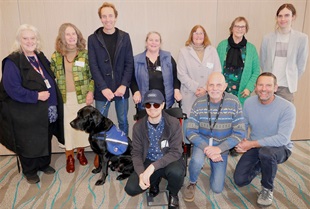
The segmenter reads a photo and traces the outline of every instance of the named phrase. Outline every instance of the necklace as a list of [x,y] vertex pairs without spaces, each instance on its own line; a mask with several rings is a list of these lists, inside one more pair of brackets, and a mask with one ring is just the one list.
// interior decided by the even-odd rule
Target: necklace
[[75,59],[75,58],[78,54],[78,51],[76,51],[76,53],[72,60],[73,61],[69,61],[67,57],[67,55],[65,55],[65,58],[68,63],[73,63]]
[[36,61],[35,57],[31,56],[28,56],[28,59],[32,62],[36,62]]

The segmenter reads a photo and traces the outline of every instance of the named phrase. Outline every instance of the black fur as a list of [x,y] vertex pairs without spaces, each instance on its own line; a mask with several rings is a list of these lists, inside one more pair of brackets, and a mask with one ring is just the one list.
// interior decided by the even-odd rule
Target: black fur
[[[70,122],[71,127],[78,130],[84,131],[89,134],[89,141],[91,148],[99,157],[99,167],[92,170],[93,173],[98,173],[102,170],[102,175],[95,185],[104,185],[108,172],[109,163],[111,162],[111,170],[123,173],[117,177],[117,180],[122,180],[127,178],[133,172],[133,168],[132,161],[130,153],[132,148],[132,144],[130,139],[128,137],[128,147],[126,151],[123,155],[116,156],[107,151],[107,145],[105,140],[101,140],[93,139],[92,136],[103,131],[107,131],[113,126],[113,122],[109,119],[105,117],[95,108],[91,106],[85,106],[79,110],[75,119]],[[119,158],[119,166],[116,165]]]

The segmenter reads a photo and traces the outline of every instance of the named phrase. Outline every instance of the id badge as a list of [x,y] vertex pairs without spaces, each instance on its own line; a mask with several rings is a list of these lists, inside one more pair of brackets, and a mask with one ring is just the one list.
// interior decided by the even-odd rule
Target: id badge
[[213,138],[212,136],[209,140],[209,146],[213,146]]
[[51,87],[50,83],[49,83],[48,79],[44,79],[44,81],[46,85],[46,86],[49,90]]

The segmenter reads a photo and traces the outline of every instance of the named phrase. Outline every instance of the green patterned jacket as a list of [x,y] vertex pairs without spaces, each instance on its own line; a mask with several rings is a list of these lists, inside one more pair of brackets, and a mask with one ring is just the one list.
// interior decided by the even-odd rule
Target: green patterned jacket
[[[86,102],[86,95],[89,91],[94,92],[94,82],[91,75],[89,67],[87,49],[79,52],[77,56],[75,57],[72,70],[74,82],[75,89],[78,103],[80,104]],[[66,103],[66,79],[65,74],[63,57],[60,53],[55,51],[52,55],[51,62],[51,69],[54,73],[56,77],[56,81],[59,88],[61,92],[64,103]]]

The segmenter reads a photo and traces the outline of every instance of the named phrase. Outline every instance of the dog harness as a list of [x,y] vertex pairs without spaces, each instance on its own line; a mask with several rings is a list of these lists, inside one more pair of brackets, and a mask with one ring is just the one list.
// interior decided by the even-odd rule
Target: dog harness
[[105,140],[107,144],[107,148],[110,153],[116,155],[120,155],[124,153],[127,149],[128,145],[128,138],[125,133],[118,128],[114,125],[107,131],[103,131],[99,133],[92,136],[92,139],[103,140]]

